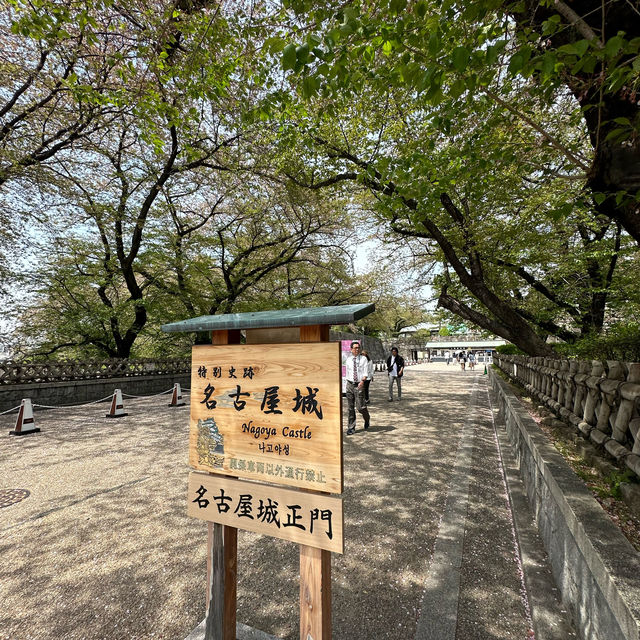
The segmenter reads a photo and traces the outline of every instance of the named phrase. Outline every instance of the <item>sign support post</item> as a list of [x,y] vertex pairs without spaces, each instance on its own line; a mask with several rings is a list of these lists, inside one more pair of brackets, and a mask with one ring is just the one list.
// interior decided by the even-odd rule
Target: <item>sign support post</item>
[[[205,628],[205,640],[236,640],[237,560],[237,528],[210,522],[208,527],[207,562],[207,612]],[[217,330],[211,332],[212,345],[240,344],[240,330]]]
[[[331,618],[331,555],[329,551],[300,544],[300,640],[330,640],[332,635]],[[329,342],[329,329],[328,325],[300,326],[300,342]]]

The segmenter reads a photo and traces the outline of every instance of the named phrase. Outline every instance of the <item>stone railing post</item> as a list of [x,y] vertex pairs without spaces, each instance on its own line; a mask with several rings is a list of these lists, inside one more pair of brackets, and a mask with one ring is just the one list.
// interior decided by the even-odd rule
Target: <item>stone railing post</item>
[[560,364],[559,361],[554,359],[551,364],[552,372],[552,378],[551,393],[552,405],[556,410],[560,407],[557,407],[560,381],[559,376],[559,368]]
[[636,363],[630,365],[628,374],[625,381],[620,385],[619,390],[621,398],[619,407],[613,427],[612,434],[613,439],[622,444],[626,443],[629,426],[635,408],[640,395],[640,364]]
[[558,396],[557,400],[558,404],[558,410],[559,412],[564,405],[565,395],[567,386],[567,382],[569,371],[569,362],[564,359],[560,361],[560,369],[558,373]]
[[604,366],[602,362],[594,359],[592,362],[590,375],[586,378],[585,383],[587,388],[587,392],[582,417],[583,421],[592,426],[596,426],[597,422],[596,408],[601,397],[599,386],[599,382],[604,374]]
[[544,369],[543,367],[544,377],[543,399],[546,403],[551,397],[553,378],[551,365],[553,361],[551,358],[545,358],[544,361]]
[[566,380],[564,400],[564,406],[561,408],[560,413],[563,418],[568,421],[573,408],[576,389],[575,377],[578,372],[578,362],[572,359],[569,363],[569,368]]
[[574,415],[570,417],[571,422],[576,426],[581,421],[584,410],[584,402],[587,392],[587,388],[585,382],[591,368],[588,362],[582,361],[578,361],[578,372],[574,375],[575,391],[572,414]]
[[611,417],[616,415],[616,406],[619,396],[619,387],[621,383],[625,378],[624,370],[619,362],[615,361],[607,361],[607,376],[599,384],[602,401],[598,413],[598,417],[596,427],[600,432],[606,435],[610,435],[612,431]]

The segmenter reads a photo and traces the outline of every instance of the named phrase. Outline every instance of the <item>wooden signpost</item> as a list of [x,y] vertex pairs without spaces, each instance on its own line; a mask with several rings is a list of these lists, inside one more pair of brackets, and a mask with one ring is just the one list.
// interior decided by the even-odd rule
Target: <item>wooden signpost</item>
[[[164,331],[211,331],[212,344],[193,347],[191,386],[191,409],[189,461],[194,470],[189,477],[187,514],[209,522],[207,613],[204,640],[236,640],[237,529],[243,529],[289,540],[300,545],[300,640],[331,640],[331,552],[343,553],[343,526],[342,499],[329,495],[342,493],[342,424],[340,344],[328,342],[330,324],[348,324],[374,311],[374,305],[315,308],[202,317],[163,326]],[[241,329],[245,331],[246,344],[240,345]]]
[[193,348],[191,386],[191,420],[189,461],[192,468],[243,478],[333,493],[342,493],[341,409],[339,344],[326,342],[313,344],[288,344],[197,346]]

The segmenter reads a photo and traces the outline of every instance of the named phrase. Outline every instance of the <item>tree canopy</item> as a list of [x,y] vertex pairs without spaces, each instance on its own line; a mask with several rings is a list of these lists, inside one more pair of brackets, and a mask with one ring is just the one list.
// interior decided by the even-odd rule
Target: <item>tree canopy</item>
[[[0,272],[7,286],[31,291],[13,308],[18,317],[30,319],[18,325],[14,348],[42,357],[91,354],[125,357],[171,351],[158,328],[162,322],[205,313],[376,299],[382,307],[363,329],[392,332],[421,321],[426,306],[411,292],[433,286],[439,306],[467,322],[511,340],[529,354],[551,354],[553,340],[573,344],[633,317],[639,306],[637,286],[640,233],[640,122],[638,96],[640,72],[640,10],[637,2],[581,3],[579,9],[560,0],[535,2],[396,0],[381,3],[293,0],[263,5],[190,1],[140,3],[136,0],[71,3],[66,0],[6,1],[0,26],[0,195],[4,228]],[[376,230],[386,240],[385,260],[372,262],[368,276],[358,276],[353,269],[354,244]],[[28,220],[30,253],[20,261],[15,231]],[[389,287],[399,273],[406,277],[402,285]]]
[[297,42],[282,45],[281,64],[305,106],[285,95],[282,107],[293,137],[315,159],[292,158],[288,170],[295,181],[316,190],[344,181],[358,182],[378,201],[377,213],[395,233],[413,241],[426,258],[444,266],[433,282],[440,288],[439,304],[467,320],[515,342],[528,353],[551,353],[547,335],[570,342],[602,329],[619,258],[635,251],[627,237],[637,240],[638,195],[634,162],[616,161],[619,175],[603,177],[604,157],[632,158],[638,150],[637,84],[639,39],[630,20],[626,33],[615,29],[636,9],[632,3],[610,3],[603,11],[597,37],[584,39],[585,22],[562,3],[441,3],[397,1],[382,5],[354,2],[346,6],[291,3],[299,29]]

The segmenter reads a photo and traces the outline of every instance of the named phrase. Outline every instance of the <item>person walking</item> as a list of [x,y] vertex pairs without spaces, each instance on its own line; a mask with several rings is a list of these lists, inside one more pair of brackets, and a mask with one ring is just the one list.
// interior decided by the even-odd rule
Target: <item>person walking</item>
[[468,354],[468,358],[469,368],[470,370],[474,370],[475,365],[476,361],[476,356],[473,351],[472,353],[471,350]]
[[361,353],[367,359],[368,365],[368,374],[366,380],[364,380],[364,393],[365,403],[367,406],[370,402],[369,391],[370,384],[373,379],[374,375],[374,365],[373,361],[366,350],[362,350]]
[[459,354],[459,361],[461,366],[461,370],[464,371],[466,370],[466,353],[462,350]]
[[451,353],[450,351],[446,351],[445,354],[445,358],[447,366],[450,364],[451,358]]
[[355,432],[356,422],[356,410],[361,414],[364,420],[364,429],[368,431],[370,424],[370,415],[365,403],[364,392],[364,383],[368,378],[369,370],[369,366],[367,358],[360,354],[360,343],[356,341],[351,343],[351,353],[348,357],[346,363],[346,396],[348,408],[348,424],[347,435],[351,435]]
[[405,364],[404,359],[399,355],[397,347],[392,347],[391,354],[387,359],[386,363],[389,379],[389,396],[388,401],[393,402],[393,384],[396,383],[397,389],[398,401],[401,401],[401,381]]

